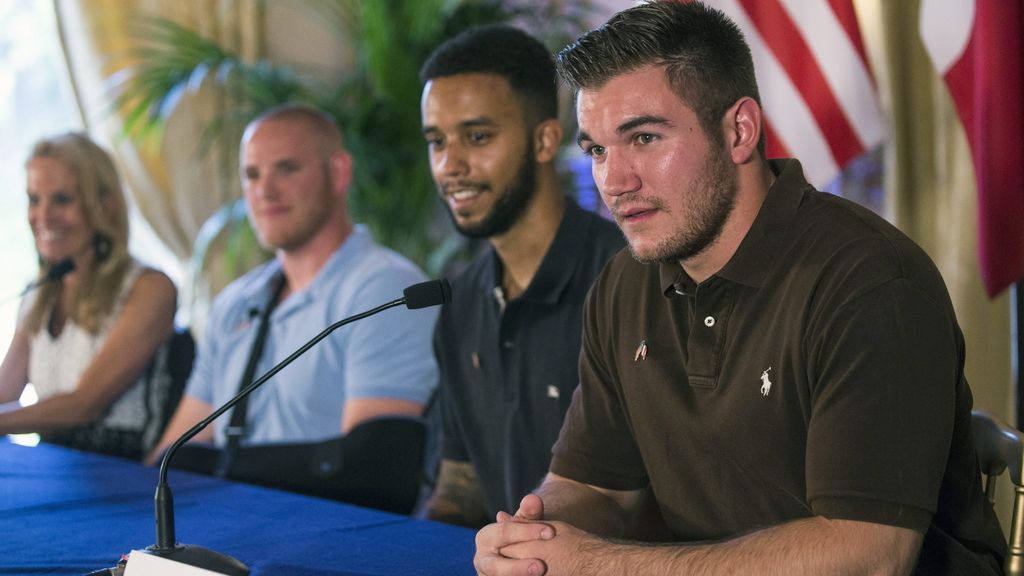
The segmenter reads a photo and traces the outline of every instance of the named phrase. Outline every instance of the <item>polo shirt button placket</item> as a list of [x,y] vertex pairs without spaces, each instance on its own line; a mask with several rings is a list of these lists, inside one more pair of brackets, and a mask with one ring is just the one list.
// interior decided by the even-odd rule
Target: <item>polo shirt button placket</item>
[[[706,285],[699,287],[693,292],[691,308],[691,329],[687,344],[688,353],[687,372],[690,386],[698,388],[716,388],[717,382],[722,341],[721,335],[726,325],[719,322],[726,322],[728,315],[727,310],[723,308],[723,292],[721,284],[710,280]],[[699,324],[703,323],[703,330]]]
[[505,338],[500,341],[501,373],[500,385],[503,392],[503,400],[505,406],[511,408],[517,404],[520,392],[514,384],[517,380],[509,375],[514,374],[514,367],[515,359],[513,354],[515,346],[515,341],[511,338]]

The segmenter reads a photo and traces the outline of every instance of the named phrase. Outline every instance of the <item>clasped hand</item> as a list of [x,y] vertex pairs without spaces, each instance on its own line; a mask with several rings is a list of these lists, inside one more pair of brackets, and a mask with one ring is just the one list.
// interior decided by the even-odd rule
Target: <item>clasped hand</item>
[[579,553],[588,547],[587,542],[597,544],[600,539],[563,522],[544,520],[544,505],[540,497],[531,493],[523,499],[515,516],[499,511],[495,523],[487,525],[478,532],[476,539],[476,554],[474,558],[474,567],[481,576],[555,576],[578,573],[585,560]]

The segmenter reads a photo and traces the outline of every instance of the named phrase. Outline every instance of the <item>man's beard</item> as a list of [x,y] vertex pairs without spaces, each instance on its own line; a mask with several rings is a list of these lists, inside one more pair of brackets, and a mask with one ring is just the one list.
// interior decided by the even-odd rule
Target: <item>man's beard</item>
[[737,188],[737,178],[726,158],[712,149],[698,176],[685,193],[695,203],[690,206],[688,227],[679,230],[657,244],[653,252],[646,255],[639,255],[629,246],[630,252],[636,260],[644,264],[665,263],[677,263],[700,254],[717,240],[726,222],[734,207]]
[[450,206],[446,205],[449,215],[458,231],[466,237],[474,239],[483,239],[501,235],[509,231],[521,218],[535,195],[537,186],[537,163],[531,152],[523,155],[523,160],[513,179],[497,199],[488,214],[477,224],[460,225],[452,211]]

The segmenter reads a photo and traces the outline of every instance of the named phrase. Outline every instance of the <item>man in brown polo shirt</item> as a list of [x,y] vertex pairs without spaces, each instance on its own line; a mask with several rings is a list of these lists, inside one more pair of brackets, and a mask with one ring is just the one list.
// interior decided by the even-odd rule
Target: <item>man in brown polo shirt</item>
[[[580,379],[545,483],[522,501],[515,517],[504,513],[478,534],[475,566],[481,574],[997,574],[1006,545],[983,494],[969,427],[972,398],[963,373],[964,343],[942,280],[931,260],[908,238],[869,210],[810,188],[796,160],[764,160],[763,118],[749,50],[734,23],[705,5],[674,2],[653,2],[624,11],[559,54],[559,73],[576,89],[580,147],[593,159],[594,180],[628,240],[631,255],[619,254],[599,276],[585,307]],[[646,489],[654,494],[675,544],[654,546],[606,539],[624,537]]]

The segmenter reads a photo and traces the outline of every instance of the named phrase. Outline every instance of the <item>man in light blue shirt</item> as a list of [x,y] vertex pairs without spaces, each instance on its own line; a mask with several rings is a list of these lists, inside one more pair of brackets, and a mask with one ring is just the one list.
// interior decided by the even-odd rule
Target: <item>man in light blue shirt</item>
[[[262,244],[275,251],[275,258],[231,283],[215,300],[187,390],[154,455],[237,393],[258,330],[260,314],[269,303],[277,281],[283,274],[284,285],[269,317],[269,332],[254,374],[257,378],[333,322],[400,297],[404,288],[426,278],[413,264],[398,254],[374,244],[366,227],[350,223],[346,206],[347,191],[352,179],[352,161],[331,118],[317,110],[299,105],[285,105],[266,112],[247,126],[241,148],[241,174],[249,218]],[[410,310],[395,308],[344,327],[327,337],[249,396],[245,433],[240,445],[311,442],[338,436],[367,420],[384,415],[420,416],[436,385],[437,370],[430,343],[437,309]],[[229,412],[193,439],[224,445]]]

